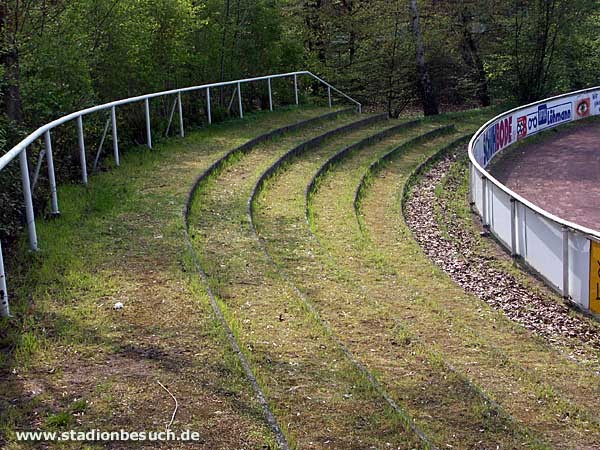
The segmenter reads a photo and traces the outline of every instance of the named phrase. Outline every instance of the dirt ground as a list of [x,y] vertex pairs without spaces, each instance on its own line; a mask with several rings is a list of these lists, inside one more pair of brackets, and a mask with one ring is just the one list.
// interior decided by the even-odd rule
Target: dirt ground
[[550,131],[551,135],[529,145],[519,146],[494,162],[491,171],[492,175],[509,188],[545,210],[562,218],[595,230],[600,230],[600,164],[600,122],[593,122],[561,130]]

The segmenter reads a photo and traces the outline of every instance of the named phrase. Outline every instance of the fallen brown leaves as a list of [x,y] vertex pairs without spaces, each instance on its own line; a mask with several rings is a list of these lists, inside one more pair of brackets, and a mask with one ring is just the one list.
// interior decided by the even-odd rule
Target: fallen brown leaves
[[[552,343],[567,345],[574,355],[583,356],[585,352],[581,347],[582,342],[600,350],[600,337],[597,327],[587,318],[579,314],[573,314],[572,309],[527,286],[514,275],[505,270],[498,264],[497,257],[483,252],[474,229],[464,224],[449,205],[446,197],[436,195],[436,188],[459,156],[455,153],[448,156],[432,167],[415,186],[405,205],[406,220],[416,239],[429,257],[466,291],[474,294],[493,307],[503,311],[506,316]],[[444,184],[445,189],[457,189],[461,180],[449,177]]]

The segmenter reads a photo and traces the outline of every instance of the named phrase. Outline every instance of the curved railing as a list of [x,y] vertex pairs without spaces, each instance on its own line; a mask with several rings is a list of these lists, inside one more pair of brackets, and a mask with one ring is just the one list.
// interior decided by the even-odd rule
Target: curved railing
[[[87,185],[88,177],[83,117],[97,112],[110,110],[110,118],[105,128],[102,143],[108,130],[109,122],[111,127],[115,165],[120,165],[116,109],[121,106],[134,103],[144,103],[146,130],[146,142],[148,147],[152,149],[152,131],[150,117],[150,100],[159,97],[176,96],[170,116],[168,128],[170,129],[176,106],[179,118],[179,135],[184,137],[184,126],[182,100],[182,93],[204,90],[206,95],[206,107],[208,124],[212,123],[211,106],[211,89],[226,86],[235,86],[234,97],[237,92],[239,116],[243,119],[242,84],[254,82],[266,82],[268,87],[269,107],[273,111],[273,96],[271,80],[282,78],[293,78],[295,103],[299,103],[298,76],[309,76],[327,88],[329,108],[332,106],[332,92],[336,93],[357,106],[358,112],[362,112],[360,103],[309,71],[300,71],[203,85],[165,91],[120,100],[92,107],[69,114],[42,126],[30,134],[6,153],[0,157],[0,171],[17,158],[19,159],[30,248],[35,251],[38,247],[32,192],[27,156],[27,148],[42,137],[44,141],[44,154],[47,162],[52,214],[60,214],[59,209],[52,149],[51,131],[67,122],[76,121],[81,168],[82,182]],[[10,315],[6,278],[0,241],[0,316]]]
[[516,142],[550,128],[594,115],[600,115],[600,86],[557,96],[516,108],[495,117],[482,126],[471,139],[468,149],[470,164],[469,186],[472,204],[482,219],[483,226],[491,232],[511,253],[540,275],[550,286],[583,310],[600,313],[600,233],[556,216],[535,205],[506,187],[485,170],[490,162],[497,154]]

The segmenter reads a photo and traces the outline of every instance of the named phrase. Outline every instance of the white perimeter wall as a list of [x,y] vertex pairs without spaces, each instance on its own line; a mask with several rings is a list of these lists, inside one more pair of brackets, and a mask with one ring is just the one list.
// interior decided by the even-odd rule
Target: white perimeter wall
[[484,125],[474,136],[469,145],[470,169],[470,189],[474,208],[490,231],[515,256],[519,256],[545,279],[550,286],[571,299],[583,309],[589,309],[590,244],[592,240],[600,241],[599,233],[552,215],[511,191],[491,176],[485,169],[497,154],[513,144],[548,129],[577,120],[600,114],[600,88],[594,88],[552,98],[511,110],[496,117]]

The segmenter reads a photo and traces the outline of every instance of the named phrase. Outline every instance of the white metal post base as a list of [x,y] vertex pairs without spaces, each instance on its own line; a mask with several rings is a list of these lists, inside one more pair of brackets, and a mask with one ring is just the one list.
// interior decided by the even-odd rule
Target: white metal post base
[[60,215],[59,206],[58,207],[57,189],[55,177],[55,172],[53,158],[53,153],[52,148],[50,131],[46,131],[44,135],[46,153],[47,157],[48,173],[50,187],[51,199],[51,212],[54,217]]
[[36,228],[35,221],[32,198],[32,195],[30,183],[26,149],[23,149],[19,156],[23,192],[29,240],[31,250],[35,251],[38,249]]
[[6,280],[3,258],[1,243],[0,241],[0,317],[10,317],[10,312],[8,300],[8,296]]

